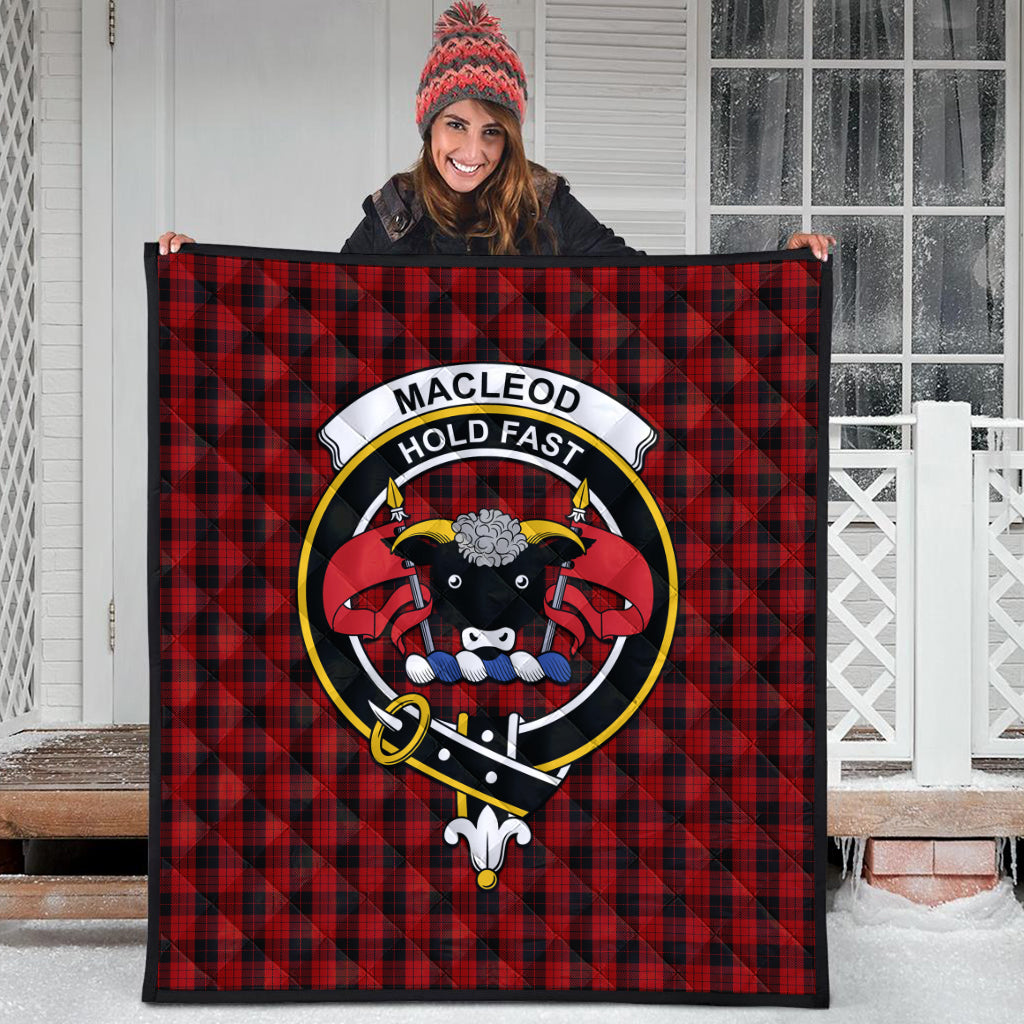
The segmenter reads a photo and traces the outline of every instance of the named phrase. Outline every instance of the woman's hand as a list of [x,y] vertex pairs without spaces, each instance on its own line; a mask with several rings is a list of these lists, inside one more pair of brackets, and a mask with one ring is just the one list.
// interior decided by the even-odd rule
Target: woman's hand
[[164,254],[177,252],[181,244],[186,243],[194,243],[195,239],[187,235],[181,234],[170,230],[161,235],[158,241],[160,254]]
[[786,249],[794,249],[805,247],[810,247],[815,257],[823,261],[827,261],[829,254],[829,245],[837,245],[836,238],[830,235],[815,233],[795,233],[789,238]]

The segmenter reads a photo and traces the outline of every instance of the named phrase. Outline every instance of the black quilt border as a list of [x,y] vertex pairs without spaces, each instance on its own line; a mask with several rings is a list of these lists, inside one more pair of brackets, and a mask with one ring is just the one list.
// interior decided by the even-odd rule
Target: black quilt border
[[[160,781],[161,753],[160,691],[159,468],[159,323],[158,242],[145,242],[144,259],[148,312],[148,468],[147,551],[149,642],[149,772],[148,915],[145,971],[141,997],[143,1002],[207,1004],[261,1004],[335,1002],[556,1002],[765,1006],[827,1008],[830,1003],[826,920],[827,828],[827,526],[829,466],[828,422],[833,298],[832,263],[824,262],[821,269],[818,350],[818,420],[816,492],[815,650],[815,750],[813,811],[816,991],[812,994],[616,990],[611,992],[580,989],[324,989],[169,990],[156,988],[159,959]],[[210,256],[345,265],[443,267],[521,267],[529,269],[611,266],[711,266],[815,259],[810,249],[688,256],[429,256],[352,254],[187,242],[180,251]]]

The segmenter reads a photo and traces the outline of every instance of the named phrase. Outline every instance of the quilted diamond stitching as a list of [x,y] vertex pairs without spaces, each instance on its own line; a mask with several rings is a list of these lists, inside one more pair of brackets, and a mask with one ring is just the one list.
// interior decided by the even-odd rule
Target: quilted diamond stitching
[[[805,622],[814,609],[814,452],[817,417],[818,267],[798,260],[706,267],[374,267],[182,253],[160,263],[162,475],[163,716],[161,949],[157,986],[167,989],[308,988],[503,988],[812,994],[825,936],[814,935],[811,779],[814,644]],[[572,768],[560,792],[530,818],[533,845],[511,853],[496,892],[477,890],[437,833],[452,814],[452,794],[423,776],[377,766],[322,692],[293,633],[295,571],[305,522],[334,472],[313,435],[327,416],[373,386],[414,368],[473,361],[536,363],[603,389],[653,423],[660,437],[641,476],[664,510],[680,567],[680,623],[662,679],[627,727]],[[509,503],[518,473],[467,461],[451,467],[453,481],[410,482],[406,501],[420,518]],[[528,499],[552,519],[564,515],[565,487],[534,490]],[[278,864],[269,875],[237,854],[242,835]],[[587,638],[577,664],[589,672],[604,659],[601,643]],[[714,663],[723,683],[701,682],[718,644],[730,657]],[[483,692],[461,683],[448,692],[446,708]],[[369,656],[393,663],[383,640],[365,644]],[[554,691],[536,698],[548,710],[565,698]],[[202,907],[202,941],[187,934]],[[724,525],[714,513],[716,500],[734,513]],[[773,355],[759,356],[760,336],[772,338]],[[207,886],[198,884],[197,859],[207,863]]]

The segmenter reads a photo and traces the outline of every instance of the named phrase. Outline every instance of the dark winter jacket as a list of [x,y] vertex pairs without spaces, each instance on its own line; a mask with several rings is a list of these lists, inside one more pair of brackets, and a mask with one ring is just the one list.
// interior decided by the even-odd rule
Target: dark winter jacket
[[[475,237],[469,240],[444,234],[425,210],[411,186],[404,185],[402,175],[395,175],[383,186],[363,201],[364,218],[341,249],[343,253],[374,254],[488,254],[489,239]],[[632,248],[610,228],[600,223],[571,193],[566,178],[537,167],[533,172],[534,183],[541,205],[542,217],[554,230],[558,243],[558,256],[589,256],[645,254],[642,250]],[[538,230],[539,253],[551,255],[552,251],[550,239],[542,228]],[[522,255],[531,251],[517,239]]]

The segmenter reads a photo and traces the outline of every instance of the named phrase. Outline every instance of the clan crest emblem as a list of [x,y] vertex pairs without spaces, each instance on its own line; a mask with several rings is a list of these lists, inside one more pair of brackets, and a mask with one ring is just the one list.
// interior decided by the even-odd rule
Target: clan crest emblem
[[674,637],[678,603],[678,573],[667,523],[642,478],[644,459],[657,443],[657,433],[626,405],[594,386],[542,368],[498,363],[466,363],[420,370],[376,386],[336,413],[318,432],[337,474],[310,518],[298,569],[299,614],[306,651],[327,694],[346,720],[363,736],[382,771],[418,771],[454,792],[454,806],[440,838],[454,848],[464,840],[479,887],[493,888],[512,842],[526,846],[532,835],[528,819],[556,793],[574,763],[588,756],[625,726],[656,685]]

